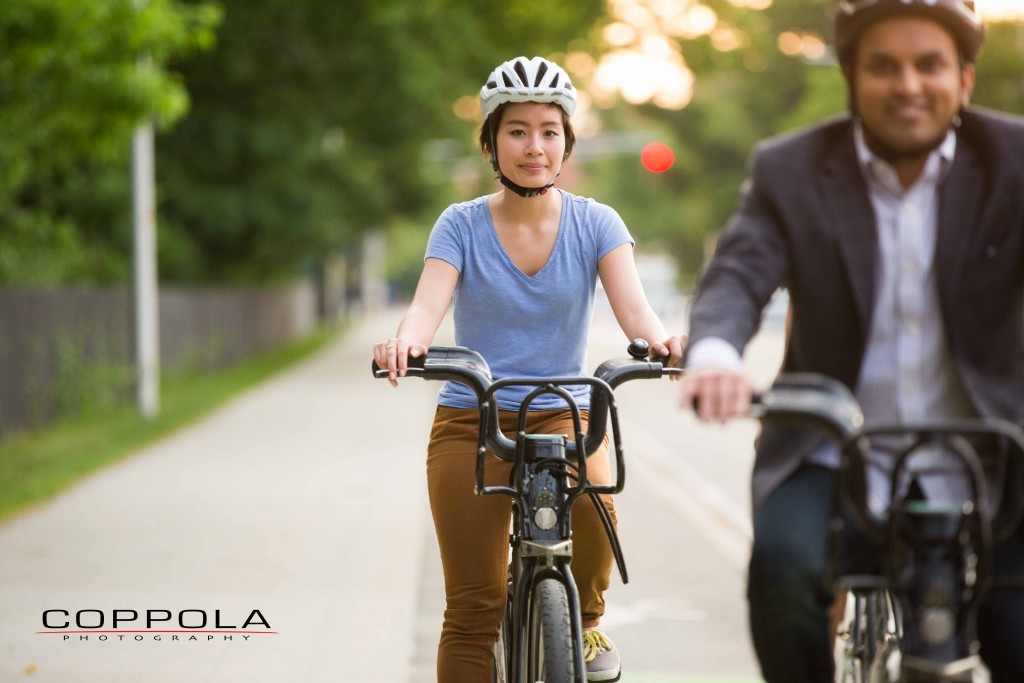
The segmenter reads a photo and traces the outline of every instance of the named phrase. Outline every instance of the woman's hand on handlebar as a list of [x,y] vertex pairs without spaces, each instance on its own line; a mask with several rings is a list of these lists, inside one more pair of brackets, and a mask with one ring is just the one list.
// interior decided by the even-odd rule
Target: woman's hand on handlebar
[[397,377],[405,377],[408,366],[408,359],[422,357],[428,352],[425,345],[409,341],[401,337],[394,337],[374,344],[374,359],[379,367],[388,370],[388,381],[392,386],[397,387]]
[[[650,343],[650,350],[648,356],[651,359],[662,359],[667,357],[668,360],[664,362],[664,367],[679,367],[687,341],[687,335],[682,334],[672,336],[661,342],[654,342]],[[670,381],[676,381],[680,379],[682,375],[669,375]]]
[[701,422],[716,421],[723,424],[734,417],[746,417],[750,410],[753,391],[752,384],[745,371],[718,367],[710,366],[688,369],[683,376],[681,406],[685,409],[693,406]]

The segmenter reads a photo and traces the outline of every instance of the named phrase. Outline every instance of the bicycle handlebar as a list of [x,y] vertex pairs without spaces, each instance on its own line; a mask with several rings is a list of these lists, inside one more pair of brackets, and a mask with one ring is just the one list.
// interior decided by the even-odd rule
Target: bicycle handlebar
[[[627,381],[638,379],[651,379],[683,373],[681,369],[664,366],[666,359],[642,360],[641,355],[647,354],[647,343],[636,339],[629,347],[630,358],[607,360],[599,366],[592,377],[584,376],[538,377],[510,377],[493,380],[487,363],[479,353],[468,348],[456,346],[430,346],[426,355],[419,358],[409,358],[406,376],[417,376],[427,380],[442,380],[458,382],[470,388],[478,398],[480,410],[488,413],[487,446],[499,457],[506,460],[514,459],[517,443],[501,432],[497,418],[497,402],[492,399],[499,389],[514,386],[558,387],[569,385],[588,385],[592,388],[587,430],[583,440],[583,454],[590,455],[601,445],[607,431],[607,416],[610,408],[614,409],[613,389]],[[372,370],[375,378],[387,378],[388,370],[381,368],[374,360]],[[569,441],[566,445],[567,454],[580,454],[575,441]]]
[[902,472],[909,464],[909,457],[923,446],[936,443],[947,446],[949,451],[960,457],[972,488],[975,506],[983,515],[993,512],[986,509],[983,472],[978,455],[967,439],[974,437],[994,437],[1004,444],[1008,471],[1001,504],[990,520],[995,537],[1002,537],[1012,532],[1024,516],[1024,430],[1010,421],[990,418],[952,419],[907,423],[890,422],[865,425],[863,414],[855,397],[845,385],[831,378],[810,373],[781,374],[769,390],[754,397],[749,415],[760,420],[810,423],[824,428],[838,443],[841,449],[840,476],[844,478],[839,490],[840,500],[861,529],[876,539],[884,533],[883,525],[869,513],[863,486],[855,491],[849,478],[863,475],[870,436],[910,436],[910,444],[897,454],[892,475],[893,491]]
[[810,373],[788,373],[780,375],[769,390],[753,397],[750,416],[761,420],[792,420],[813,423],[823,427],[841,442],[851,439],[863,427],[864,419],[859,405],[853,395],[844,384],[827,376]]

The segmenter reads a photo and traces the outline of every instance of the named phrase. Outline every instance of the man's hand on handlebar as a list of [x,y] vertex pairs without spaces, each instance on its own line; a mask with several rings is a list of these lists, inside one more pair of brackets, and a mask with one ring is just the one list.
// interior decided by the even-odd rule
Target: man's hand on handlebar
[[753,388],[750,380],[745,371],[710,366],[688,369],[683,376],[681,406],[685,409],[693,406],[701,422],[716,421],[723,424],[734,417],[746,417],[750,411]]
[[412,342],[400,337],[388,339],[375,344],[373,349],[375,361],[380,368],[388,370],[388,381],[394,387],[398,386],[397,378],[406,376],[409,358],[419,358],[427,354],[427,347],[422,344]]

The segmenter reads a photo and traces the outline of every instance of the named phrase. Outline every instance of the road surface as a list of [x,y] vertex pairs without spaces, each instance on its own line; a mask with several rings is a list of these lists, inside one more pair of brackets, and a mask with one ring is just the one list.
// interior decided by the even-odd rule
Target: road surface
[[[423,450],[438,385],[411,379],[397,389],[369,377],[370,345],[396,328],[398,311],[368,318],[320,353],[243,394],[200,421],[110,467],[0,526],[0,682],[151,683],[372,681],[418,683],[432,681],[443,594],[425,493]],[[624,654],[623,683],[753,683],[759,679],[747,636],[743,590],[749,535],[747,490],[754,424],[703,428],[676,407],[677,385],[663,381],[632,383],[619,391],[623,436],[627,449],[628,484],[617,504],[631,583],[612,582],[604,626]],[[594,327],[591,368],[604,358],[624,355],[625,340],[601,310]],[[779,332],[770,330],[750,350],[752,368],[770,378],[778,358]],[[445,327],[436,343],[452,342]]]

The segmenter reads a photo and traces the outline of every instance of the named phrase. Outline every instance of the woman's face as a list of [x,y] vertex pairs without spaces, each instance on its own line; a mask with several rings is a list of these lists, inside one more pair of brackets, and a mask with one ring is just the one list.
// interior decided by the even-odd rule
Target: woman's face
[[526,102],[509,104],[505,109],[495,134],[497,157],[501,173],[512,182],[525,187],[542,187],[552,182],[559,173],[566,149],[566,141],[561,108],[556,104]]

